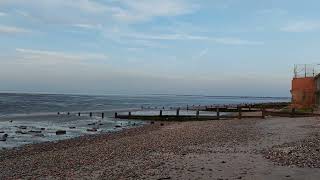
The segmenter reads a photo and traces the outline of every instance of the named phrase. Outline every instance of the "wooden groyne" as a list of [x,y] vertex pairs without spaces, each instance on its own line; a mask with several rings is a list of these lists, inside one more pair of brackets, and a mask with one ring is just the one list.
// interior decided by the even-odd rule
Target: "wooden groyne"
[[[289,117],[293,118],[298,117],[307,117],[320,116],[320,114],[311,113],[303,112],[298,112],[294,109],[291,109],[291,111],[282,111],[283,108],[286,108],[291,104],[287,102],[281,102],[279,103],[268,103],[250,104],[230,105],[208,106],[196,106],[188,107],[187,110],[195,111],[195,115],[180,115],[180,108],[177,109],[175,115],[163,115],[163,110],[160,110],[158,115],[134,115],[130,112],[126,115],[115,113],[114,118],[119,119],[131,119],[142,120],[165,121],[193,121],[216,120],[236,119],[259,118],[263,119],[267,116]],[[201,112],[216,112],[216,115],[201,115]],[[222,112],[225,115],[221,115]]]
[[[130,119],[143,120],[166,121],[192,121],[213,120],[232,119],[239,118],[237,119],[248,118],[260,118],[264,119],[266,115],[266,108],[264,107],[281,108],[287,105],[288,107],[288,103],[270,103],[266,104],[256,104],[234,105],[230,105],[208,106],[194,106],[188,107],[183,109],[177,107],[175,115],[163,115],[163,110],[159,110],[159,115],[132,115],[131,111],[126,115],[115,113],[114,118],[119,119]],[[190,110],[195,111],[195,115],[181,115],[180,112],[181,109],[184,110]],[[202,111],[215,112],[217,113],[214,115],[200,115]],[[248,112],[257,112],[250,115],[242,114]],[[222,112],[225,115],[221,115]]]
[[[296,111],[296,109],[292,109],[284,111],[282,110],[289,107],[290,103],[286,102],[278,102],[274,103],[262,103],[254,104],[220,105],[198,106],[190,106],[174,108],[172,107],[168,108],[161,107],[158,115],[136,115],[130,111],[121,113],[115,112],[113,118],[118,119],[148,120],[153,121],[193,121],[216,120],[236,119],[253,118],[259,118],[263,119],[267,116],[288,117],[294,118],[297,117],[309,117],[320,116],[319,114],[313,112],[306,112]],[[72,116],[70,115],[82,116],[97,117],[103,119],[105,118],[105,112],[80,112],[74,113],[66,112],[64,113],[58,112],[57,115],[65,115]],[[194,111],[194,115],[182,115],[180,110]],[[176,112],[174,115],[164,115],[164,111],[168,110],[172,111],[175,108]],[[141,110],[146,110],[150,109],[154,111],[155,109],[142,107]],[[204,112],[206,112],[213,112],[211,116]]]

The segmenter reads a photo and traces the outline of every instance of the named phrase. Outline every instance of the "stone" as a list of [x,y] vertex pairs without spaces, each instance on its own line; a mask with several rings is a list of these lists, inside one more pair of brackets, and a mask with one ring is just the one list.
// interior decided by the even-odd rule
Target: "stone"
[[38,133],[33,135],[35,137],[44,137],[44,134],[40,134]]
[[56,133],[56,135],[62,135],[66,134],[66,131],[64,130],[57,130]]
[[115,128],[121,128],[123,126],[117,125],[116,124]]
[[0,134],[4,133],[4,131],[0,131]]
[[96,132],[98,130],[95,128],[90,128],[92,129],[87,129],[88,132]]
[[2,137],[0,139],[0,141],[6,141],[8,136],[8,134],[6,134],[2,135]]
[[74,126],[70,127],[68,128],[70,129],[75,129],[77,127],[72,127]]
[[27,132],[24,132],[19,130],[14,132],[17,134],[27,134]]
[[42,133],[42,131],[32,130],[30,130],[29,133]]

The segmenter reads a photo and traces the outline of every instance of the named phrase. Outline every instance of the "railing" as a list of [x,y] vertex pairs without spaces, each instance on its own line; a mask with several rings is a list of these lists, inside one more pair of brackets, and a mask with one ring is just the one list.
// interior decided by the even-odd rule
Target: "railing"
[[294,78],[313,77],[317,76],[320,72],[320,64],[297,64],[295,65],[294,66]]

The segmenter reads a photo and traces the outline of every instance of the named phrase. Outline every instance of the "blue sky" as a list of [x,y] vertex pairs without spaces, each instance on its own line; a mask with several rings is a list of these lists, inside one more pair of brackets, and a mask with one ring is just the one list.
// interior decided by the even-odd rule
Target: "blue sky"
[[320,2],[315,0],[301,1],[293,0],[148,0],[7,0],[0,0],[0,91],[19,92],[78,93],[89,94],[130,94],[163,93],[225,95],[284,96],[289,96],[290,84],[294,64],[311,63],[319,63],[320,32]]

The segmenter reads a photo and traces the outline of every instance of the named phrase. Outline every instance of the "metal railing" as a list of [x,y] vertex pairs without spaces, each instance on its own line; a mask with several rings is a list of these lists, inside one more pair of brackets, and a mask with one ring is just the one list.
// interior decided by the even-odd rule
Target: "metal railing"
[[318,75],[319,73],[320,75],[320,64],[295,64],[294,67],[294,78],[312,77],[314,77]]

